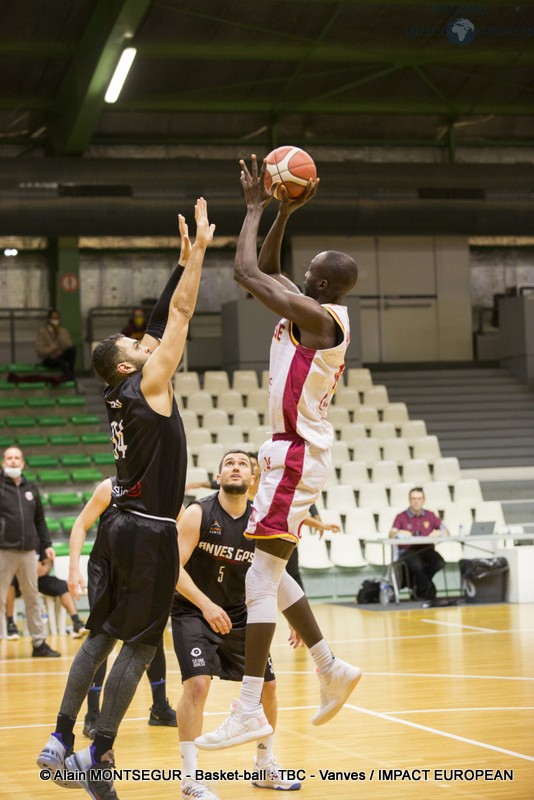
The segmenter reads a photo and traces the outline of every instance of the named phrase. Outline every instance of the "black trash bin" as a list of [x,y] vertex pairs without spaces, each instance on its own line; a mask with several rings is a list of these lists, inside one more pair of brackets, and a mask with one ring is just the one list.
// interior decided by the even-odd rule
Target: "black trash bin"
[[509,568],[506,558],[502,557],[491,557],[493,558],[461,559],[459,563],[462,590],[467,603],[482,603],[501,602],[505,601],[507,575]]

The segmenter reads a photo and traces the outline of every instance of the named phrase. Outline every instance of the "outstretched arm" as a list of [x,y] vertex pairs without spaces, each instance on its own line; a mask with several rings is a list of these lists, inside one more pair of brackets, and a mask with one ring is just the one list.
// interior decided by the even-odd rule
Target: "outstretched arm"
[[165,415],[170,413],[172,399],[168,385],[182,357],[190,319],[193,315],[196,303],[205,251],[212,240],[215,226],[209,223],[206,200],[200,197],[195,206],[196,238],[182,276],[174,292],[170,303],[168,319],[160,345],[143,366],[141,388],[146,400],[154,411]]
[[149,348],[153,352],[159,345],[164,333],[168,318],[169,308],[173,294],[182,276],[183,272],[191,253],[191,244],[188,233],[188,227],[184,217],[179,213],[178,220],[181,242],[180,256],[178,262],[160,295],[150,315],[145,333],[141,341],[142,345]]
[[[240,162],[242,169],[240,178],[247,206],[247,211],[237,244],[234,266],[234,278],[240,285],[274,312],[295,322],[298,326],[300,331],[308,334],[307,346],[321,348],[329,345],[334,333],[334,323],[332,317],[316,300],[288,290],[272,275],[266,274],[259,269],[256,246],[259,226],[263,210],[270,200],[270,196],[264,185],[265,164],[259,175],[256,157],[252,155],[252,170],[249,171],[244,161]],[[274,232],[272,240],[274,249],[278,234]]]
[[290,199],[284,186],[280,186],[279,191],[281,199],[277,215],[273,224],[263,243],[259,257],[258,266],[261,271],[274,277],[284,286],[291,291],[300,292],[297,286],[288,278],[281,274],[281,248],[287,222],[291,214],[314,197],[318,187],[319,179],[315,180],[310,179],[304,193],[296,199]]

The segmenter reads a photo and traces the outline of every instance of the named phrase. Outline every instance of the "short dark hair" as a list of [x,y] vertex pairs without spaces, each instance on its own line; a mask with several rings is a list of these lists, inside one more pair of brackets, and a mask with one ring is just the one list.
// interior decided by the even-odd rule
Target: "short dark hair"
[[243,449],[237,448],[226,451],[220,461],[218,472],[220,473],[225,459],[228,455],[235,454],[241,454],[246,455],[249,461],[252,470],[252,464],[250,460],[250,456],[248,452]]
[[118,341],[124,337],[121,333],[116,333],[105,339],[96,346],[92,354],[91,360],[92,368],[101,379],[107,384],[113,386],[120,382],[121,378],[117,371],[117,367],[124,357],[122,351],[118,345]]
[[414,487],[409,491],[409,497],[411,497],[412,493],[417,492],[423,494],[424,497],[425,495],[424,490],[422,487],[418,486]]

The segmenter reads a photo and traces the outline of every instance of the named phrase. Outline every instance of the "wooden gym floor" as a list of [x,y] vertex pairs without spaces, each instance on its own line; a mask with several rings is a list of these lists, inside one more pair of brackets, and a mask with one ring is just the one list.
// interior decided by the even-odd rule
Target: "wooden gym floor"
[[[290,797],[312,800],[319,798],[401,800],[439,800],[495,799],[532,800],[534,793],[534,605],[481,605],[432,609],[372,611],[342,605],[322,604],[313,606],[335,654],[361,666],[365,674],[346,707],[326,726],[315,728],[309,722],[317,703],[318,686],[311,659],[304,650],[292,651],[286,644],[287,626],[280,620],[272,650],[278,681],[279,715],[275,752],[282,767],[302,770],[305,777],[301,792]],[[32,659],[30,639],[0,643],[0,798],[40,800],[87,796],[81,789],[68,792],[41,780],[34,760],[52,730],[71,659],[80,643],[65,636],[47,640],[64,654],[60,659]],[[180,769],[176,729],[148,727],[147,720],[151,697],[148,681],[143,679],[119,732],[115,748],[117,768],[162,770]],[[119,800],[179,798],[179,785],[165,780],[142,782],[131,779],[115,782]],[[200,754],[199,768],[212,771],[252,770],[253,744],[227,750]],[[225,716],[238,685],[214,680],[206,709],[205,730],[215,727]],[[270,797],[269,791],[254,789],[245,781],[220,780],[211,784],[223,800]],[[168,695],[173,704],[180,695],[180,678],[169,632],[165,633],[168,673]],[[76,730],[79,749],[87,745],[78,722]]]

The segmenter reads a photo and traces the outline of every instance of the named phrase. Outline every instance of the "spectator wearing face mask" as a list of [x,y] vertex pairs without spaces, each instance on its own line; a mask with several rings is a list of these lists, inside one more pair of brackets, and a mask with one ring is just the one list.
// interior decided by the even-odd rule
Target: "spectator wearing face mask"
[[27,480],[23,474],[25,463],[22,451],[16,447],[8,447],[3,454],[0,476],[0,638],[6,638],[6,598],[13,576],[17,576],[25,607],[27,622],[33,645],[32,656],[37,657],[59,657],[60,653],[54,650],[46,643],[39,598],[36,549],[42,558],[54,558],[54,553],[45,519],[42,501],[36,484]]
[[120,333],[125,336],[140,341],[143,337],[146,330],[146,319],[144,311],[141,307],[135,307],[132,311],[132,315],[127,324]]
[[71,336],[67,329],[60,324],[60,314],[56,309],[52,309],[48,312],[46,324],[37,331],[36,340],[36,348],[37,354],[44,366],[60,369],[68,380],[75,380],[74,367],[76,356],[76,349],[72,342]]

